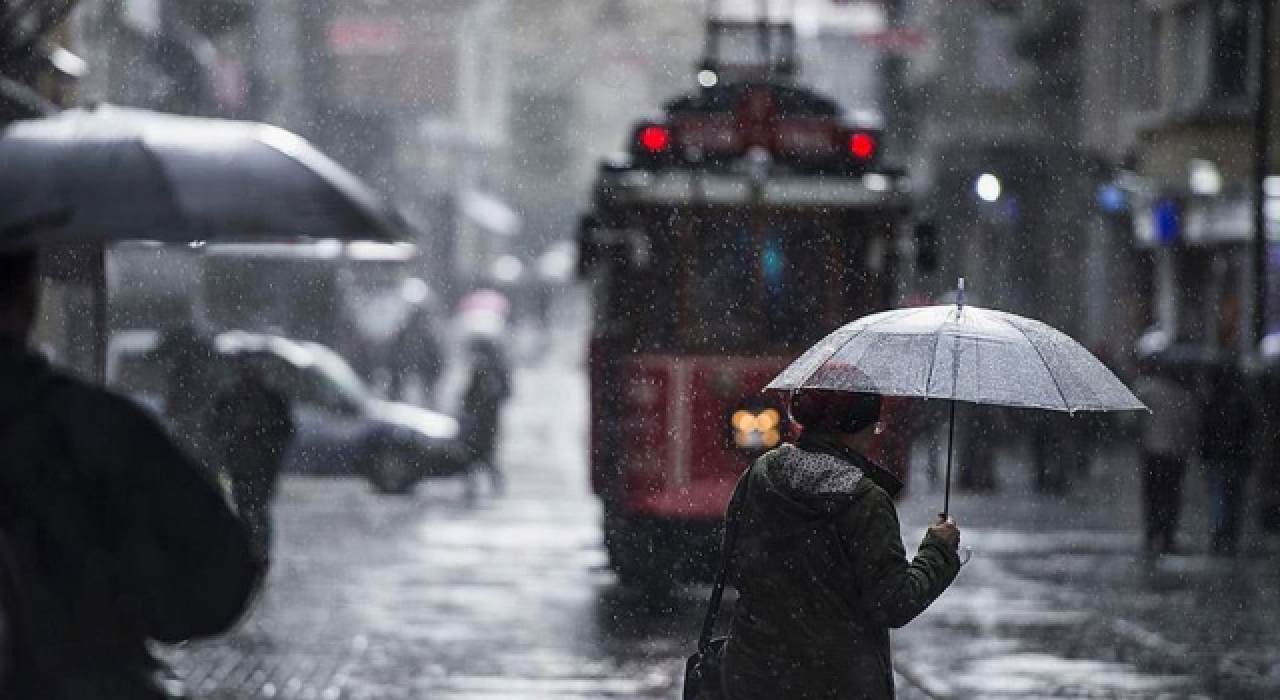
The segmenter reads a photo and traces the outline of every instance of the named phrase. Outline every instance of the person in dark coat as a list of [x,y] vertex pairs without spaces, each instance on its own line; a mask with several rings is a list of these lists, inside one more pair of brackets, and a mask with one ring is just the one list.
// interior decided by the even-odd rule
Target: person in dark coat
[[4,252],[0,257],[0,407],[0,522],[18,590],[20,619],[10,628],[25,631],[13,642],[14,672],[4,679],[3,698],[154,700],[170,696],[160,678],[165,668],[151,652],[150,642],[171,643],[223,633],[245,613],[260,580],[261,567],[252,553],[248,531],[211,478],[170,440],[165,431],[144,409],[128,399],[56,371],[26,345],[37,307],[36,255]]
[[391,365],[391,394],[401,400],[412,399],[410,388],[416,382],[420,387],[425,399],[434,397],[436,387],[445,369],[444,349],[439,339],[437,324],[429,309],[420,307],[411,312],[393,341]]
[[269,385],[258,370],[242,358],[236,362],[235,381],[218,397],[213,410],[213,426],[214,440],[220,447],[223,461],[240,514],[251,529],[256,552],[263,561],[269,560],[271,538],[270,509],[285,453],[294,433],[294,423],[288,398],[279,390]]
[[1148,555],[1175,554],[1183,494],[1183,484],[1189,463],[1199,446],[1201,422],[1200,405],[1194,392],[1189,389],[1175,371],[1153,356],[1140,357],[1141,375],[1132,383],[1132,391],[1150,410],[1150,414],[1142,416],[1141,451],[1145,526],[1144,535],[1144,550]]
[[503,489],[503,476],[496,462],[496,445],[500,422],[501,408],[511,392],[510,370],[501,349],[494,341],[486,337],[478,337],[471,341],[472,365],[468,382],[462,400],[462,441],[467,447],[473,466],[488,471],[496,491]]
[[737,544],[734,551],[732,579],[740,595],[730,627],[723,668],[726,696],[735,700],[887,700],[895,696],[889,630],[904,626],[927,608],[953,581],[959,570],[959,531],[953,521],[940,519],[927,530],[914,560],[907,560],[893,498],[902,483],[863,456],[874,437],[880,413],[880,396],[804,389],[793,399],[792,414],[805,428],[795,444],[786,444],[760,457],[743,478],[747,492]]
[[1200,457],[1205,467],[1210,499],[1210,550],[1214,555],[1231,556],[1237,552],[1246,484],[1252,470],[1253,406],[1247,393],[1242,372],[1230,362],[1207,368],[1204,394],[1201,411],[1202,423]]

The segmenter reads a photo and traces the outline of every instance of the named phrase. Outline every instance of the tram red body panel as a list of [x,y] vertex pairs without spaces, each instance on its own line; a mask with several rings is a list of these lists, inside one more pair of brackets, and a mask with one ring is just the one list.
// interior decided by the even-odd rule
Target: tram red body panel
[[[776,357],[751,358],[741,357],[638,354],[619,359],[619,396],[612,406],[602,392],[593,392],[593,412],[598,419],[618,421],[619,506],[630,514],[675,519],[721,519],[737,478],[759,454],[759,450],[744,450],[733,445],[729,417],[743,406],[775,406],[785,415],[784,396],[763,394],[763,387],[794,358]],[[871,457],[904,480],[908,437],[893,430],[878,439]],[[907,425],[908,405],[905,401],[886,401],[885,422],[897,430]],[[605,477],[594,468],[593,484],[600,493]],[[593,421],[593,440],[605,439],[598,420]],[[592,352],[593,375],[603,358]],[[795,436],[783,423],[783,436],[789,440]]]
[[698,519],[720,518],[736,480],[755,456],[732,444],[729,420],[733,412],[749,404],[771,403],[761,390],[787,364],[789,358],[744,358],[713,356],[637,355],[623,359],[620,367],[622,438],[620,456],[624,486],[623,507],[635,514]]

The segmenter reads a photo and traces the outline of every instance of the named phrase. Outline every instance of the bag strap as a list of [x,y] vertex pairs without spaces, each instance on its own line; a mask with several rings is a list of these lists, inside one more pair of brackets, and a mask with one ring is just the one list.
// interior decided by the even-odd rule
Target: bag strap
[[749,489],[751,471],[749,468],[740,478],[732,496],[725,516],[725,531],[721,546],[719,569],[714,584],[698,643],[698,650],[704,650],[709,646],[720,607],[729,569],[731,564],[739,527],[741,514]]

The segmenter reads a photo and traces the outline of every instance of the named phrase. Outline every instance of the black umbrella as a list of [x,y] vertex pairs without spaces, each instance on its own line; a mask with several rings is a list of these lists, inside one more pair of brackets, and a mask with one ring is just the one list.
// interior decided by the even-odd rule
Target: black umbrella
[[[100,106],[66,111],[52,116],[14,122],[0,130],[0,250],[22,250],[75,244],[101,250],[104,244],[127,241],[194,242],[257,242],[331,239],[394,242],[416,237],[402,217],[360,179],[293,133],[260,123],[173,115],[132,108]],[[102,377],[105,360],[106,295],[101,274],[95,281],[94,308],[96,375]]]
[[15,122],[0,131],[0,248],[17,249],[64,243],[105,243],[128,240],[146,240],[174,242],[287,240],[296,238],[395,241],[412,237],[403,218],[357,177],[291,132],[259,123],[171,115],[131,108],[101,106],[93,108],[68,110],[55,116]]

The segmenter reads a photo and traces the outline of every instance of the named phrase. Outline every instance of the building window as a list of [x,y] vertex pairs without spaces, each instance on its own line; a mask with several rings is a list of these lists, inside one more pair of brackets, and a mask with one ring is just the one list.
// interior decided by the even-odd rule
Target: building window
[[1159,13],[1149,7],[1146,0],[1130,0],[1122,17],[1121,36],[1131,50],[1120,59],[1121,84],[1124,98],[1129,106],[1141,110],[1153,108],[1158,105],[1159,93],[1157,89],[1155,66],[1159,65],[1158,61]]
[[1175,108],[1188,109],[1200,106],[1208,96],[1211,16],[1208,6],[1200,3],[1188,3],[1175,8],[1170,17],[1170,51],[1172,60],[1170,64],[1169,98],[1167,102]]
[[1018,25],[1016,17],[1005,14],[988,14],[977,18],[975,29],[976,39],[973,45],[975,53],[974,59],[975,81],[980,89],[991,92],[1017,92],[1027,89],[1034,78],[1034,66],[1018,54],[1015,43]]
[[1255,23],[1251,21],[1253,3],[1247,3],[1243,0],[1220,0],[1214,9],[1214,48],[1212,62],[1212,97],[1216,99],[1248,99],[1252,82],[1251,57],[1251,28]]
[[1170,57],[1165,104],[1176,109],[1195,110],[1210,106],[1230,106],[1250,100],[1253,82],[1252,57],[1257,34],[1253,10],[1255,3],[1244,0],[1209,0],[1178,5],[1165,17],[1168,22],[1166,55]]

